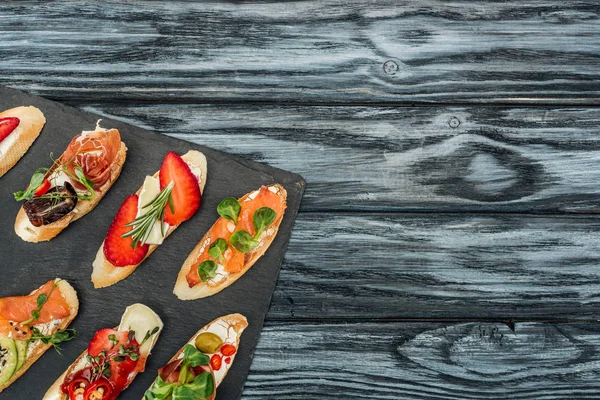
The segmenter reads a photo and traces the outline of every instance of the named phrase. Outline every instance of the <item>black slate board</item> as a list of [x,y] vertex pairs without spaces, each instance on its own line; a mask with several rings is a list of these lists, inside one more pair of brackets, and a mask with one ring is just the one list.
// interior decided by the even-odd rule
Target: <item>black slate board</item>
[[[103,118],[102,127],[118,128],[128,148],[128,156],[121,175],[107,195],[91,213],[72,224],[52,241],[34,244],[22,241],[14,232],[14,219],[21,204],[14,201],[12,193],[26,187],[35,168],[51,165],[49,153],[61,154],[75,134],[94,128],[99,116],[12,89],[0,87],[0,110],[22,105],[35,105],[45,114],[47,122],[41,134],[26,154],[0,181],[0,231],[2,235],[0,242],[0,297],[25,294],[56,277],[67,279],[78,291],[80,302],[79,314],[72,325],[80,334],[76,340],[63,344],[63,356],[50,350],[20,378],[1,394],[2,398],[39,399],[55,380],[86,347],[96,330],[117,325],[126,306],[138,302],[148,305],[160,315],[165,326],[144,373],[139,375],[119,399],[140,399],[155,377],[158,369],[201,327],[221,315],[238,312],[248,317],[249,325],[242,337],[239,352],[231,369],[218,391],[217,399],[229,400],[240,398],[277,278],[305,186],[304,180],[298,175],[201,146],[161,135],[114,120]],[[90,280],[91,264],[113,218],[123,200],[138,189],[146,175],[151,175],[160,168],[162,159],[169,150],[182,154],[193,148],[204,153],[208,161],[208,177],[200,210],[195,216],[183,224],[128,278],[108,288],[94,289]],[[288,207],[278,234],[267,253],[237,282],[217,295],[194,301],[180,301],[172,293],[178,271],[188,254],[217,218],[216,207],[220,200],[228,196],[238,197],[265,184],[281,183],[288,191]]]

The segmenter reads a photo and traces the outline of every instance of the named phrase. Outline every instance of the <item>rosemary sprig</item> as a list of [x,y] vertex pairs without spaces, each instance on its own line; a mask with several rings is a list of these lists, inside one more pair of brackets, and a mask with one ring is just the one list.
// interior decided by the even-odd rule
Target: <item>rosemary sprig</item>
[[174,213],[174,208],[172,198],[172,192],[174,185],[173,180],[169,185],[164,188],[154,199],[142,207],[142,209],[150,208],[150,209],[130,223],[124,225],[127,226],[133,226],[132,230],[122,235],[123,238],[132,237],[133,239],[132,247],[136,248],[139,243],[144,244],[150,235],[156,221],[161,221],[161,233],[163,237],[165,236],[164,227],[164,211],[167,204],[169,204],[170,211]]

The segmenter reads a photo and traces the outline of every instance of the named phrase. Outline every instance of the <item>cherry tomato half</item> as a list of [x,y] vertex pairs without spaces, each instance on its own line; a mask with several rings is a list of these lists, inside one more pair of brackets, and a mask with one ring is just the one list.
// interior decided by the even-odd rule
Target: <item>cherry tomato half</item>
[[214,371],[219,371],[222,365],[222,358],[220,355],[216,354],[215,354],[211,357],[210,362],[210,364]]

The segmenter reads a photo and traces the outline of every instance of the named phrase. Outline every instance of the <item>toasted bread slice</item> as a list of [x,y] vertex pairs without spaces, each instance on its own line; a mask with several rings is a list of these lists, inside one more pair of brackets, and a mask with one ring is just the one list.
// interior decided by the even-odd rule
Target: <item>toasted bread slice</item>
[[[87,348],[65,371],[53,384],[46,392],[42,400],[67,400],[68,396],[62,392],[61,387],[64,382],[66,377],[70,374],[77,371],[86,364]],[[141,355],[140,356],[140,360],[145,359],[149,356],[163,328],[162,322],[159,316],[146,306],[138,303],[132,305],[127,308],[124,314],[124,318],[127,312],[134,307],[145,309],[155,317],[159,323],[159,330],[145,347],[147,347],[147,351],[145,352],[140,348]],[[139,372],[143,372],[143,368],[141,371],[135,371],[129,374],[127,388],[135,378]],[[120,326],[114,329],[124,330]],[[123,319],[120,323],[123,324]]]
[[38,108],[31,106],[20,106],[0,113],[0,118],[11,117],[15,117],[19,118],[20,122],[13,132],[0,143],[0,177],[13,167],[18,161],[28,150],[40,133],[46,122],[44,115]]
[[[196,262],[200,254],[204,251],[205,247],[210,245],[215,239],[210,237],[210,230],[206,233],[190,254],[184,263],[179,273],[174,290],[174,294],[181,300],[192,300],[207,297],[218,293],[232,284],[248,271],[267,250],[277,234],[280,225],[284,214],[278,215],[274,222],[264,233],[260,240],[259,246],[245,254],[243,267],[238,273],[228,273],[225,278],[216,283],[205,282],[201,282],[193,287],[189,287],[186,277],[192,267],[197,267]],[[279,184],[268,185],[269,189],[281,196],[286,205],[287,193],[283,186]],[[245,195],[238,200],[241,203],[249,197],[253,192]]]
[[111,167],[110,178],[99,188],[95,192],[95,196],[89,200],[79,200],[75,209],[55,222],[37,227],[31,224],[23,207],[21,207],[17,215],[14,227],[17,235],[27,242],[34,242],[47,241],[53,239],[71,223],[83,217],[93,209],[107,193],[119,176],[126,159],[127,148],[122,141],[115,161]]
[[[182,357],[185,346],[188,344],[194,345],[197,337],[204,332],[211,332],[220,336],[224,343],[235,343],[236,353],[230,357],[230,363],[223,362],[219,371],[213,371],[215,382],[215,389],[221,384],[228,372],[233,362],[239,348],[240,340],[241,335],[248,325],[247,318],[240,314],[232,314],[220,317],[214,320],[202,328],[169,360],[168,364]],[[222,336],[235,334],[233,339]],[[155,384],[153,383],[150,388]],[[211,354],[206,355],[211,356]]]
[[[134,272],[137,267],[147,258],[148,258],[159,245],[150,245],[147,254],[139,264],[120,267],[115,266],[107,260],[104,254],[104,241],[98,251],[95,259],[93,263],[93,270],[91,278],[95,288],[100,288],[112,285],[124,279]],[[190,150],[181,157],[186,163],[191,164],[200,170],[200,181],[199,179],[200,192],[203,193],[206,182],[207,174],[207,164],[206,157],[200,152],[194,150]],[[165,235],[166,239],[179,225],[170,226]],[[136,193],[139,195],[143,187],[140,187]],[[158,178],[159,170],[153,176]]]
[[[58,289],[68,305],[70,313],[68,317],[64,318],[59,324],[54,326],[47,332],[44,334],[51,335],[57,332],[57,331],[66,329],[77,315],[79,307],[79,303],[76,291],[74,289],[67,281],[58,278],[54,281],[58,282],[56,287]],[[32,364],[43,355],[46,351],[52,347],[52,344],[45,344],[38,340],[36,342],[30,343],[26,360],[20,369],[4,384],[0,386],[0,393],[9,386],[27,371]],[[32,325],[41,330],[43,329],[41,325]]]

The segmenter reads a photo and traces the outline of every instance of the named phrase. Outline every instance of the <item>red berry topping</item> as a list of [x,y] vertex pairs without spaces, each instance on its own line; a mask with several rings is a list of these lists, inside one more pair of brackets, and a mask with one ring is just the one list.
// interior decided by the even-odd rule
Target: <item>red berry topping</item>
[[172,192],[172,197],[174,209],[174,213],[172,213],[168,204],[165,208],[164,220],[172,226],[177,225],[193,216],[200,207],[201,199],[201,194],[197,179],[191,171],[188,165],[180,156],[173,152],[169,152],[165,157],[159,173],[161,190],[173,181],[174,185]]
[[143,260],[147,253],[149,248],[149,244],[138,244],[136,248],[132,247],[133,241],[132,237],[123,238],[122,235],[132,230],[133,227],[125,225],[135,220],[138,208],[138,195],[131,195],[123,202],[112,223],[107,233],[104,244],[104,254],[107,260],[115,266],[119,267],[138,264]]
[[20,121],[20,119],[15,117],[3,117],[5,118],[0,118],[0,142],[2,142],[9,134],[13,132],[15,128],[19,125]]

